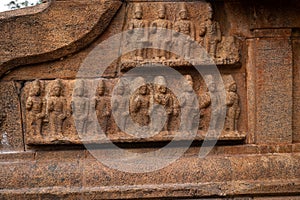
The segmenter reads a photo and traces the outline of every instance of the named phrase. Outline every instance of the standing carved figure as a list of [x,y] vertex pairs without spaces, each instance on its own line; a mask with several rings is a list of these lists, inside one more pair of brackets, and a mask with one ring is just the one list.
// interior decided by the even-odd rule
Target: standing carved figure
[[209,75],[207,75],[207,91],[203,98],[201,98],[202,103],[201,101],[202,106],[199,107],[203,108],[206,107],[211,106],[211,115],[210,130],[209,130],[213,135],[217,133],[216,131],[220,128],[220,123],[222,120],[220,119],[221,113],[223,110],[223,106],[221,102],[221,98],[219,93],[217,85],[213,79],[213,76]]
[[202,24],[200,30],[201,30],[199,34],[202,39],[204,36],[204,45],[206,49],[207,52],[211,58],[216,58],[217,48],[218,43],[220,43],[222,39],[222,37],[219,23],[213,20],[213,10],[211,6],[212,5],[209,5],[208,10],[208,17],[206,21]]
[[230,75],[229,81],[226,86],[226,104],[227,108],[225,124],[225,131],[237,131],[237,122],[240,114],[239,97],[237,93],[237,87],[236,83]]
[[133,119],[137,122],[142,126],[146,126],[149,124],[150,120],[149,111],[150,103],[149,94],[148,96],[149,90],[147,85],[144,79],[145,78],[139,77],[135,79],[134,82],[136,85],[140,86],[138,89],[137,94],[135,94],[133,98],[130,102],[130,108],[131,112],[133,115]]
[[166,18],[166,10],[165,5],[161,4],[160,5],[158,11],[158,19],[154,20],[150,25],[151,29],[151,33],[154,37],[153,41],[157,44],[155,45],[158,49],[153,49],[153,57],[157,60],[162,60],[162,61],[167,59],[167,51],[170,51],[171,36],[171,32],[172,31],[168,30],[172,28],[172,22]]
[[141,61],[143,61],[145,56],[145,50],[146,46],[144,46],[148,44],[148,33],[147,29],[148,23],[146,20],[143,20],[143,12],[142,8],[140,4],[136,4],[135,8],[134,9],[134,18],[129,22],[128,26],[129,40],[130,44],[134,45],[134,48],[138,50],[135,53],[136,60]]
[[84,87],[85,89],[85,83],[83,80],[79,80],[76,84],[75,86],[74,93],[71,104],[72,109],[73,117],[75,121],[77,131],[81,134],[86,134],[87,130],[88,117],[89,111],[89,99],[86,97]]
[[32,84],[31,89],[30,87],[29,97],[27,98],[26,105],[26,110],[28,111],[26,116],[27,118],[27,125],[28,133],[30,133],[35,136],[42,136],[42,126],[43,120],[45,116],[45,102],[43,98],[41,96],[41,85],[39,80],[35,80]]
[[[154,104],[152,109],[152,113],[154,122],[153,121],[154,127],[154,131],[157,132],[159,127],[164,129],[164,130],[168,131],[170,122],[170,119],[173,112],[173,99],[170,93],[168,93],[166,79],[162,76],[156,76],[154,80]],[[166,118],[167,119],[163,120],[162,116],[166,113]],[[164,122],[165,120],[165,124],[161,124]]]
[[117,89],[116,94],[114,97],[113,106],[112,108],[114,113],[115,121],[118,121],[118,127],[117,129],[126,133],[126,129],[127,121],[129,117],[129,93],[127,89],[128,88],[128,84],[123,80],[124,81],[120,81],[120,82]]
[[60,79],[56,79],[53,83],[50,89],[50,94],[47,103],[47,111],[49,118],[49,123],[51,134],[55,134],[53,135],[58,138],[63,137],[63,132],[62,134],[63,128],[63,123],[67,116],[66,103],[66,99],[64,98],[62,93],[63,87],[62,83]]
[[198,102],[197,98],[194,94],[193,85],[193,80],[191,76],[190,75],[186,75],[185,77],[187,81],[187,85],[183,88],[185,89],[179,99],[181,108],[181,115],[182,115],[181,119],[185,120],[182,123],[183,127],[182,127],[184,131],[189,132],[187,133],[192,133],[192,131],[196,126],[198,129],[198,125],[199,124],[195,125],[195,122],[198,116],[199,116],[198,109]]
[[109,121],[110,120],[111,112],[110,98],[109,97],[105,95],[106,90],[106,86],[104,81],[101,79],[99,82],[98,87],[96,92],[95,103],[95,107],[97,118],[102,129],[104,133],[107,133]]
[[184,58],[190,58],[191,43],[195,38],[195,27],[191,20],[188,19],[188,12],[186,7],[185,4],[181,4],[180,10],[179,13],[179,20],[175,22],[174,27],[174,28],[177,33],[174,34],[175,38],[177,35],[177,38],[179,34],[183,34],[187,35],[185,37],[187,38],[182,38],[178,40],[175,40],[175,45],[177,45],[180,50],[180,55],[178,56],[182,56]]

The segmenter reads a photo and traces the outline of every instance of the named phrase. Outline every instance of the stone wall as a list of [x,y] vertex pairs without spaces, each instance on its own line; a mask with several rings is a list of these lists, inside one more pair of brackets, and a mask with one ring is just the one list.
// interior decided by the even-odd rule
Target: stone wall
[[[0,13],[0,100],[0,178],[0,199],[179,199],[202,198],[229,199],[299,199],[300,185],[300,123],[299,119],[300,71],[300,24],[299,18],[300,4],[295,1],[245,1],[241,0],[195,1],[138,1],[100,0],[84,1],[72,0],[66,1],[56,0],[32,8]],[[144,128],[151,123],[158,122],[163,112],[156,105],[162,106],[167,113],[166,122],[159,130]],[[181,156],[162,168],[153,169],[178,152],[182,152]],[[203,159],[198,153],[211,147],[211,151]],[[112,167],[105,161],[115,158],[118,166]],[[118,155],[111,142],[126,152]],[[160,149],[164,149],[170,153],[161,158]],[[167,66],[171,71],[161,71],[160,65]],[[140,125],[136,135],[130,134],[136,130],[134,124]],[[139,169],[141,173],[133,173],[130,167]],[[128,155],[140,155],[136,161]],[[204,47],[198,55],[197,46]],[[152,39],[162,34],[164,39]],[[164,32],[158,28],[165,28],[172,31]],[[183,88],[178,95],[175,88]],[[180,79],[174,72],[179,71]],[[217,71],[219,75],[211,75]]]

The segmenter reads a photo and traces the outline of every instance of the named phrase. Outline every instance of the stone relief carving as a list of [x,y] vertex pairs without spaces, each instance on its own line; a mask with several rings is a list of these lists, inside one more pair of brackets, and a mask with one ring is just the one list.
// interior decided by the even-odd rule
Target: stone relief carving
[[85,84],[84,80],[81,80],[76,83],[79,83],[75,86],[74,93],[71,103],[72,112],[74,120],[76,125],[76,129],[82,134],[86,134],[87,132],[88,122],[89,112],[89,108],[90,104],[89,100],[86,95],[85,89]]
[[[129,33],[127,40],[127,44],[134,45],[138,48],[144,48],[135,52],[135,55],[123,56],[121,60],[121,70],[127,70],[140,64],[159,63],[173,67],[188,67],[192,65],[183,59],[197,60],[201,59],[201,64],[211,64],[210,57],[218,65],[225,65],[240,66],[240,55],[239,53],[240,45],[237,39],[233,36],[222,35],[220,23],[213,18],[213,10],[210,3],[202,2],[197,11],[189,12],[192,8],[190,4],[186,3],[175,4],[169,3],[157,3],[149,7],[147,3],[142,3],[134,4],[128,15],[130,19],[127,26]],[[192,44],[193,39],[206,50],[207,56],[201,55],[195,55]],[[186,34],[187,40],[176,40],[179,34]],[[179,49],[180,55],[174,55],[169,51],[173,48]],[[167,31],[157,31],[158,28],[170,29],[177,32],[173,34]],[[139,29],[138,34],[132,34],[135,28],[145,28],[143,30]],[[159,49],[147,49],[154,43]],[[157,9],[156,12],[149,9],[151,9]],[[143,6],[148,8],[143,10]],[[157,12],[157,16],[152,14]]]
[[119,85],[115,93],[115,97],[113,100],[112,109],[114,113],[116,118],[119,119],[119,123],[117,127],[117,131],[122,131],[126,132],[127,128],[127,122],[130,116],[129,109],[129,103],[130,105],[129,99],[129,95],[130,91],[128,91],[129,86],[128,82],[124,80],[119,82]]
[[[164,77],[162,76],[156,76],[154,80],[154,84],[153,104],[152,109],[151,111],[153,116],[153,120],[155,120],[154,125],[154,132],[158,132],[161,130],[157,130],[158,127],[162,127],[164,131],[166,131],[170,130],[170,121],[171,117],[174,112],[173,110],[174,108],[173,102],[173,98],[169,91],[168,90],[166,81]],[[166,118],[164,121],[162,118],[163,114],[166,113]],[[163,124],[161,123],[166,122]]]
[[51,132],[56,139],[60,139],[64,137],[63,132],[63,123],[67,116],[66,100],[64,96],[63,95],[63,90],[64,88],[60,79],[58,79],[53,82],[49,91],[49,96],[47,100],[47,112],[49,119],[49,125]]
[[179,19],[177,20],[176,21],[174,25],[174,29],[176,32],[173,37],[177,37],[179,33],[186,35],[188,35],[187,36],[186,40],[179,40],[175,42],[174,41],[174,46],[178,46],[176,47],[180,49],[180,55],[178,56],[185,58],[190,58],[191,50],[191,40],[194,40],[195,38],[195,26],[192,21],[188,19],[188,11],[185,5],[186,4],[181,4],[179,12]]
[[[200,140],[209,131],[214,131],[218,126],[218,113],[221,105],[212,107],[210,103],[214,102],[218,105],[219,99],[218,90],[212,76],[207,77],[209,81],[206,86],[205,83],[194,78],[190,75],[185,75],[186,82],[189,86],[184,87],[185,89],[180,96],[176,97],[167,87],[167,82],[165,77],[161,76],[157,76],[152,80],[154,84],[146,84],[146,80],[141,77],[135,77],[134,82],[138,88],[130,87],[128,80],[119,80],[119,84],[114,91],[114,98],[112,99],[110,93],[116,82],[111,82],[100,79],[94,94],[89,93],[85,88],[89,87],[92,81],[86,80],[80,80],[76,81],[58,79],[50,81],[36,80],[28,84],[26,91],[24,95],[27,96],[23,105],[26,115],[26,132],[27,144],[43,144],[72,143],[79,144],[81,143],[78,133],[90,136],[91,140],[96,140],[99,135],[99,130],[92,131],[96,123],[98,123],[107,136],[112,136],[116,142],[121,138],[123,142],[132,139],[126,132],[132,127],[128,127],[128,121],[130,117],[134,122],[140,126],[148,126],[151,121],[154,125],[155,141],[167,140],[175,132],[181,132],[183,137],[187,133],[194,127],[198,127],[198,133]],[[240,102],[238,92],[237,84],[232,75],[223,75],[226,92],[226,105],[227,111],[223,133],[222,134],[232,137],[243,138],[244,136],[238,129],[238,123],[241,111]],[[97,116],[98,122],[91,121],[91,109],[94,109]],[[199,88],[202,88],[196,97],[192,94],[196,90],[195,79]],[[211,125],[211,130],[208,130],[209,123],[204,119],[212,118]],[[198,118],[200,115],[200,121],[195,124],[195,120],[189,120]],[[168,84],[177,84],[176,80],[172,80]],[[179,127],[180,122],[179,118],[183,120],[183,126]],[[115,118],[119,120],[115,124]],[[111,114],[114,110],[114,116]]]
[[[207,52],[211,58],[216,58],[217,48],[218,44],[221,42],[222,38],[220,26],[218,22],[213,20],[213,11],[210,5],[208,8],[209,9],[208,12],[207,20],[203,23],[202,22],[199,34],[201,41],[200,45],[201,44],[205,47]],[[204,44],[201,42],[204,41]]]
[[239,97],[237,93],[237,85],[235,81],[232,77],[232,76],[229,75],[225,77],[224,76],[226,85],[225,84],[226,92],[226,104],[227,108],[225,124],[225,131],[237,131],[237,125],[241,110],[239,104]]
[[157,46],[161,49],[153,49],[152,51],[153,53],[152,58],[158,61],[162,60],[163,61],[169,59],[169,54],[167,51],[161,50],[163,49],[170,50],[171,46],[172,38],[170,33],[166,31],[162,32],[157,32],[157,28],[164,29],[171,29],[172,27],[172,22],[169,20],[167,18],[166,8],[164,4],[160,4],[158,9],[157,16],[158,14],[158,19],[154,20],[150,25],[150,35],[154,38],[150,41],[154,41],[157,42],[156,46]]
[[95,102],[94,101],[95,106],[93,107],[96,111],[97,118],[100,125],[103,131],[106,133],[110,124],[111,108],[110,99],[109,97],[105,95],[106,90],[106,86],[104,81],[101,79],[99,82],[96,93]]
[[133,121],[137,123],[142,126],[146,126],[149,124],[150,120],[149,112],[150,104],[149,88],[144,79],[145,78],[139,77],[137,77],[134,81],[135,84],[140,86],[134,94],[130,102],[130,111],[132,115]]
[[129,38],[130,44],[136,45],[135,46],[135,48],[141,48],[135,52],[135,56],[132,58],[135,60],[140,61],[144,60],[145,54],[145,49],[142,48],[146,46],[147,46],[148,35],[148,31],[143,29],[146,29],[148,25],[148,23],[147,21],[143,19],[143,10],[141,5],[140,4],[136,4],[135,6],[133,19],[131,19],[128,25],[129,34],[130,34],[128,38]]
[[35,80],[32,84],[32,85],[30,89],[29,96],[26,102],[26,107],[27,113],[26,118],[27,116],[27,128],[28,134],[33,135],[37,137],[42,136],[42,124],[45,117],[46,112],[45,107],[46,109],[46,104],[45,100],[41,97],[41,84],[39,80]]
[[190,134],[195,124],[193,124],[193,123],[199,114],[196,108],[198,107],[196,98],[193,94],[193,89],[194,83],[192,78],[191,75],[186,75],[185,77],[189,86],[184,87],[185,89],[181,95],[180,98],[181,105],[179,106],[183,109],[182,110],[181,114],[183,115],[182,118],[185,121],[182,123],[184,127],[183,128],[184,131],[189,131]]

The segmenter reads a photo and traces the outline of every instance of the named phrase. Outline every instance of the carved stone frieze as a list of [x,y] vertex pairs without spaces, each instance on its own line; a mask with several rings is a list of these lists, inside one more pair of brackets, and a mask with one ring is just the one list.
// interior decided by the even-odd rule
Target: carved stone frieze
[[[134,77],[133,82],[141,87],[136,88],[130,85],[132,80],[121,79],[117,82],[115,80],[63,80],[59,79],[53,80],[37,80],[26,83],[22,95],[24,100],[22,104],[26,123],[26,144],[80,144],[84,142],[105,142],[101,139],[100,130],[95,127],[100,127],[107,137],[116,142],[145,141],[168,141],[177,133],[181,134],[181,139],[185,139],[186,134],[190,134],[194,127],[199,130],[195,140],[201,140],[206,136],[209,125],[212,130],[218,129],[214,123],[210,123],[210,118],[218,118],[220,104],[219,97],[213,93],[219,91],[213,79],[206,85],[203,80],[197,80],[187,73],[185,77],[186,83],[185,90],[181,92],[180,96],[176,96],[167,86],[167,82],[164,76],[157,76],[153,78],[153,84],[148,84],[143,77]],[[239,130],[238,123],[241,109],[237,85],[232,75],[224,74],[223,79],[226,92],[226,105],[227,111],[224,128],[220,140],[232,139],[239,140],[245,138],[245,133]],[[134,127],[128,120],[132,120],[137,126],[146,127],[152,124],[152,137],[135,138],[127,132],[132,132]],[[171,78],[168,84],[178,85],[180,81]],[[97,83],[97,89],[93,92],[88,89]],[[216,108],[211,106],[213,101],[218,103]],[[97,116],[97,120],[93,121],[92,112]],[[197,96],[193,95],[194,91],[198,91]],[[117,83],[118,87],[114,88]]]
[[[193,60],[197,60],[197,64],[206,65],[214,63],[221,66],[226,65],[235,66],[239,66],[240,62],[240,44],[237,38],[233,36],[223,34],[220,23],[214,19],[212,6],[206,2],[196,2],[194,3],[139,3],[129,4],[129,11],[127,17],[127,25],[124,30],[128,32],[125,36],[124,49],[127,45],[131,45],[135,49],[139,49],[129,54],[122,57],[120,65],[122,70],[127,70],[136,66],[145,64],[158,63],[173,67],[188,67],[193,64]],[[200,54],[194,51],[195,44],[204,49]],[[171,53],[173,49],[177,49],[177,55]],[[184,35],[185,39],[178,39],[180,35]]]

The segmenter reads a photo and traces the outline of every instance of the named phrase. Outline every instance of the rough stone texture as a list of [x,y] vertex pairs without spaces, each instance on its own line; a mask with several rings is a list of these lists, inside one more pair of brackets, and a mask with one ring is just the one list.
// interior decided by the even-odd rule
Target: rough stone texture
[[21,115],[20,104],[19,93],[17,85],[13,82],[0,82],[0,94],[1,92],[0,101],[1,110],[0,117],[0,131],[1,129],[0,136],[0,151],[24,151],[24,146]]
[[11,69],[21,65],[43,62],[61,58],[77,51],[84,47],[91,42],[104,31],[121,5],[120,1],[114,0],[112,1],[100,0],[86,2],[80,1],[54,1],[49,3],[49,7],[33,15],[27,14],[25,8],[23,16],[9,16],[1,20],[0,28],[1,32],[1,50],[0,54],[1,66],[0,76],[10,71]]
[[[74,200],[80,197],[88,199],[92,198],[101,199],[149,198],[160,197],[179,197],[184,198],[193,197],[237,195],[245,195],[250,196],[260,194],[294,194],[298,192],[300,186],[298,165],[299,153],[295,151],[293,155],[287,154],[267,155],[269,154],[249,154],[237,156],[233,154],[223,155],[214,155],[202,160],[197,158],[196,148],[189,151],[194,151],[187,154],[182,158],[162,170],[150,173],[138,174],[131,174],[113,170],[103,165],[93,158],[86,151],[77,151],[37,152],[34,159],[20,161],[11,158],[9,164],[6,159],[1,160],[1,171],[8,173],[1,180],[7,180],[1,183],[2,192],[3,196],[11,197],[22,194],[25,198],[34,198],[35,196],[57,198],[70,197],[69,194]],[[13,188],[23,188],[27,186],[31,188],[30,190],[23,189],[15,190]],[[21,171],[17,170],[16,167],[21,167]],[[243,146],[244,149],[248,147]]]
[[[300,185],[300,168],[299,103],[300,87],[299,74],[300,58],[299,27],[299,4],[296,0],[280,1],[262,0],[264,1],[226,0],[211,1],[214,14],[213,20],[219,23],[223,38],[237,38],[239,45],[220,43],[217,52],[238,58],[232,63],[217,63],[222,75],[233,77],[236,83],[241,111],[237,124],[238,135],[222,135],[219,142],[205,158],[199,158],[199,151],[204,134],[201,128],[196,140],[180,159],[162,169],[149,173],[138,174],[121,172],[110,168],[98,161],[81,145],[70,113],[63,125],[69,140],[52,140],[46,137],[32,137],[28,132],[27,121],[29,108],[26,104],[34,80],[40,79],[42,83],[41,95],[47,101],[50,85],[60,77],[64,86],[63,94],[69,109],[75,79],[78,71],[87,55],[99,44],[110,37],[126,29],[132,18],[135,4],[142,2],[145,12],[145,18],[151,21],[156,18],[158,8],[164,1],[154,1],[139,0],[117,1],[95,0],[91,1],[71,0],[59,0],[36,7],[0,14],[0,77],[0,111],[1,129],[0,160],[0,199],[189,199],[193,198],[206,199],[234,199],[239,200],[262,199],[299,199]],[[130,152],[143,153],[157,150],[166,145],[173,137],[164,133],[155,138],[133,139],[112,128],[110,139]],[[197,95],[201,96],[207,89],[202,80],[189,65],[179,59],[171,63],[182,75],[191,75]],[[127,71],[121,71],[122,63],[118,60],[107,69],[103,76],[107,85],[105,96],[109,96],[118,77]],[[189,1],[187,7],[198,32],[204,15],[200,20],[199,6],[207,12],[207,4],[203,1]],[[188,1],[183,0],[174,2],[166,1],[169,19],[173,22],[181,4]],[[47,136],[51,135],[48,124],[50,120],[45,120],[43,130]],[[211,110],[208,106],[203,124],[205,130]],[[91,78],[100,78],[97,68]],[[140,62],[134,60],[124,64],[133,65]],[[3,138],[3,131],[7,131],[7,139]],[[107,154],[108,150],[104,148],[99,151]],[[138,160],[135,165],[142,165]],[[74,143],[66,145],[62,143]]]
[[[292,88],[293,74],[292,65],[293,61],[292,56],[292,48],[290,38],[291,34],[290,30],[286,29],[280,30],[281,29],[275,31],[271,30],[255,30],[256,38],[252,40],[253,44],[250,50],[253,54],[248,57],[248,59],[255,59],[249,64],[254,64],[247,67],[253,72],[252,68],[255,68],[255,79],[250,80],[255,82],[255,103],[256,107],[255,112],[255,122],[256,143],[292,143],[292,109],[293,103]],[[263,38],[264,35],[267,38]]]
[[295,31],[293,41],[293,61],[294,65],[293,72],[293,90],[293,96],[294,100],[293,109],[293,133],[294,131],[293,138],[293,142],[300,142],[300,132],[299,130],[300,126],[299,122],[300,106],[299,108],[300,102],[300,98],[299,94],[300,88],[300,43],[299,35],[300,37],[299,31]]

